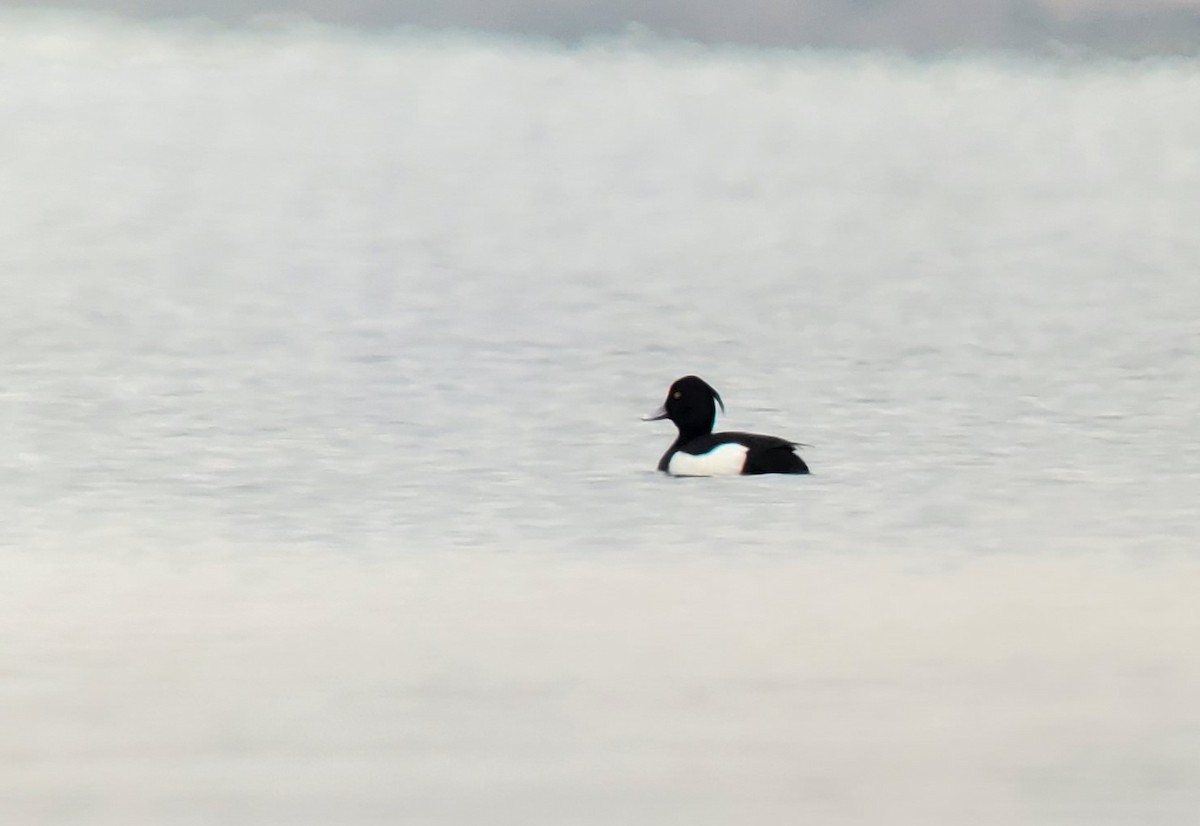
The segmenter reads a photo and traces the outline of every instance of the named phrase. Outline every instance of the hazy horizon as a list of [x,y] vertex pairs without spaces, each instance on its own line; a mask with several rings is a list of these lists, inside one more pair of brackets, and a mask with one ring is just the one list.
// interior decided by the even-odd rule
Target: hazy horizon
[[392,3],[365,0],[215,0],[202,13],[180,0],[66,0],[32,4],[0,0],[0,8],[78,9],[138,18],[199,18],[237,25],[274,17],[308,19],[321,23],[368,28],[406,26],[464,29],[552,38],[569,41],[621,32],[641,26],[657,34],[702,42],[788,47],[895,49],[914,52],[989,49],[1083,52],[1140,55],[1197,53],[1200,42],[1200,0],[1151,0],[1131,5],[1108,0],[958,0],[811,0],[799,6],[779,0],[755,0],[736,6],[709,0],[666,0],[650,4],[624,0],[582,0],[566,4],[549,0],[506,0],[494,4],[480,0],[406,0]]

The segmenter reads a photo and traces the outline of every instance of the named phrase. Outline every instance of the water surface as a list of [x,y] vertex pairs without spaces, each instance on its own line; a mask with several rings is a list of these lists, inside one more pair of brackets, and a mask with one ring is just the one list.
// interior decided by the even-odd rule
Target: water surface
[[[1200,665],[1196,637],[1200,281],[1200,86],[1195,63],[1036,63],[977,58],[921,62],[875,56],[712,50],[650,43],[559,49],[505,41],[329,31],[227,32],[9,15],[0,19],[0,94],[4,195],[0,202],[0,636],[0,811],[10,823],[912,823],[1190,824],[1200,803]],[[640,422],[675,377],[692,371],[714,383],[730,407],[724,425],[807,441],[812,477],[672,481],[653,472],[671,427]]]

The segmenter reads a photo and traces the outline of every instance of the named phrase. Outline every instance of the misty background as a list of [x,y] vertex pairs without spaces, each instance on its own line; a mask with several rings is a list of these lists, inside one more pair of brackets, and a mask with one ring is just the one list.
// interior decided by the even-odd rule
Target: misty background
[[[1195,826],[1200,808],[1200,439],[1200,59],[1107,57],[1195,52],[1195,3],[879,2],[330,2],[163,1],[0,7],[0,280],[0,826],[395,826],[634,826],[816,823],[822,826]],[[674,480],[654,470],[674,428],[639,421],[685,371],[711,380],[728,407],[718,426],[803,440],[812,476]]]
[[228,24],[307,20],[329,24],[368,27],[409,26],[467,29],[545,37],[569,41],[624,32],[641,26],[656,34],[710,43],[731,43],[780,47],[879,48],[920,52],[965,49],[1003,49],[1136,55],[1195,54],[1200,40],[1200,0],[866,0],[745,0],[739,4],[720,0],[428,0],[221,0],[204,4],[202,12],[188,0],[60,0],[54,3],[36,4],[7,1],[0,7],[81,9],[150,18],[205,18]]

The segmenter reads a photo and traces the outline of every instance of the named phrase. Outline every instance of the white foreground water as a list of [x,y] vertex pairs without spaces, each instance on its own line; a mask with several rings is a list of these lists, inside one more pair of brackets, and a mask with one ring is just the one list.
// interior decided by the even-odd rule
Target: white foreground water
[[[717,50],[645,40],[563,48],[496,39],[326,30],[228,31],[10,13],[0,16],[0,761],[0,821],[25,824],[509,823],[1192,824],[1200,807],[1200,446],[1200,65],[1194,61],[1057,63],[979,56],[920,62],[890,56]],[[694,371],[715,384],[730,408],[724,426],[801,439],[814,476],[672,481],[652,471],[673,434],[665,423],[640,423],[675,377]]]

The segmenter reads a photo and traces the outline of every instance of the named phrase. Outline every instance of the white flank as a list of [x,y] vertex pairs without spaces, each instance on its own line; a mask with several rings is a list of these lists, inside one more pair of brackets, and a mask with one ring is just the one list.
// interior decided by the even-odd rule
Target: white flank
[[673,454],[668,464],[668,473],[675,476],[708,476],[740,474],[744,466],[748,447],[735,443],[726,443],[717,446],[707,453],[694,455],[680,451]]

